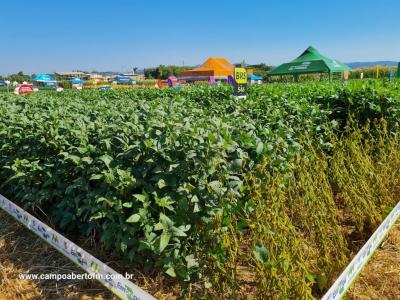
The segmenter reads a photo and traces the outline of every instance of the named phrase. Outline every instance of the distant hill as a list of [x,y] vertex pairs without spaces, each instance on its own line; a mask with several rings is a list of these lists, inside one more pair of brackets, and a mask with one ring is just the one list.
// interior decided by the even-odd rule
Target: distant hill
[[378,65],[383,66],[397,66],[398,64],[398,62],[394,61],[374,61],[370,62],[354,62],[348,63],[346,64],[352,68],[356,68],[369,67]]

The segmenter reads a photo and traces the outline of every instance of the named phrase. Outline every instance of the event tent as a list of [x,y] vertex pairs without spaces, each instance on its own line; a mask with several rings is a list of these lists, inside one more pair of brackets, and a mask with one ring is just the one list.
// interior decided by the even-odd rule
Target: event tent
[[260,76],[252,74],[248,75],[248,80],[252,80],[259,81],[257,80],[262,80],[264,79]]
[[253,74],[250,74],[246,77],[248,77],[248,81],[251,85],[254,84],[261,84],[263,79],[263,77]]
[[269,76],[284,75],[296,75],[314,73],[329,73],[330,78],[333,73],[342,73],[345,71],[351,71],[350,67],[336,60],[328,58],[319,53],[316,49],[310,46],[297,58],[289,63],[285,63],[277,67],[267,74]]
[[119,75],[117,75],[113,80],[113,82],[124,84],[132,84],[133,82],[133,81],[130,77]]
[[206,60],[202,65],[192,70],[182,71],[181,74],[182,77],[186,77],[207,76],[214,76],[216,77],[233,75],[234,66],[227,60],[224,58],[217,58],[211,57]]
[[53,76],[49,74],[40,74],[36,75],[33,79],[33,81],[43,82],[54,81],[55,81],[55,80],[54,76]]
[[77,77],[72,79],[69,81],[73,84],[83,84],[85,81]]
[[57,87],[57,82],[53,76],[49,74],[37,74],[33,79],[34,86],[53,87]]

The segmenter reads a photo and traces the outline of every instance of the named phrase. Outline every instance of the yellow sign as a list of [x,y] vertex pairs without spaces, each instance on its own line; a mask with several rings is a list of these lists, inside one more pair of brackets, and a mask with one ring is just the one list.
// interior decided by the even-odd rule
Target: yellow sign
[[235,68],[234,71],[234,78],[237,84],[247,84],[247,72],[245,68]]

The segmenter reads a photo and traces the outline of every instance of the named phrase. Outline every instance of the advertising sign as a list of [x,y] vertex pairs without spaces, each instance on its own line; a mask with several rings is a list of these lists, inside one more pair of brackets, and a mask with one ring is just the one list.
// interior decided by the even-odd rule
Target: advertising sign
[[247,89],[247,72],[245,68],[235,68],[234,71],[234,82],[235,80],[234,87],[234,95],[237,97],[245,98],[246,97]]
[[246,97],[247,91],[247,85],[245,84],[235,84],[234,87],[234,96],[239,97]]
[[235,68],[234,71],[234,77],[237,84],[247,84],[247,72],[245,68]]

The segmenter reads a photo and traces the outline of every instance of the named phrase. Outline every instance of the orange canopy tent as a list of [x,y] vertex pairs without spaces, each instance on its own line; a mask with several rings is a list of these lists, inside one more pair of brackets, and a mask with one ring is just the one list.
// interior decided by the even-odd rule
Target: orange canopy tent
[[192,70],[182,71],[181,74],[182,77],[209,76],[226,76],[233,75],[234,66],[231,64],[224,58],[215,58],[211,57],[206,60],[201,66],[196,68]]

